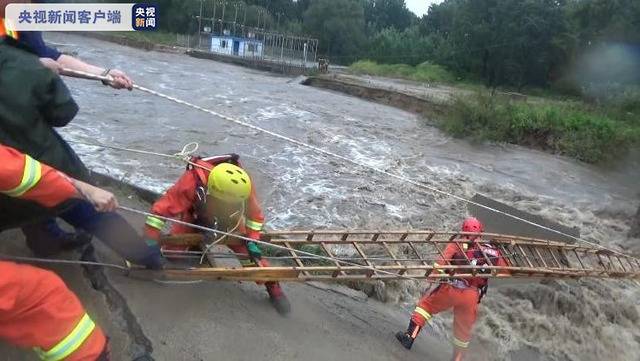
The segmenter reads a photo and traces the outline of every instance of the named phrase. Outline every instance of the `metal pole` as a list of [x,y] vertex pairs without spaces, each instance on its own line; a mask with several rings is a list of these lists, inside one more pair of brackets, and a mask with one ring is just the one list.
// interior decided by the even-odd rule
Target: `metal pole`
[[243,24],[243,28],[246,24],[246,18],[247,10],[247,6],[248,5],[244,4],[244,13]]
[[215,21],[216,12],[217,0],[213,0],[214,5],[213,9],[212,26],[212,33],[215,34],[215,25],[216,19]]
[[224,21],[225,15],[226,1],[224,1],[222,2],[223,6],[221,22],[221,33],[224,34]]
[[234,19],[234,37],[236,34],[236,25],[238,10],[238,3],[235,3],[234,6],[235,10]]
[[307,58],[308,42],[306,41],[304,42],[303,51],[303,68],[306,68],[307,62]]
[[317,61],[317,54],[318,50],[319,40],[316,39],[314,42],[315,42],[314,53],[314,63],[318,62]]
[[204,0],[201,0],[200,3],[200,14],[198,20],[198,47],[200,50],[201,46],[201,42],[202,20],[202,16]]
[[282,36],[281,53],[280,58],[282,62],[283,60],[284,50],[284,46],[285,40],[284,36]]

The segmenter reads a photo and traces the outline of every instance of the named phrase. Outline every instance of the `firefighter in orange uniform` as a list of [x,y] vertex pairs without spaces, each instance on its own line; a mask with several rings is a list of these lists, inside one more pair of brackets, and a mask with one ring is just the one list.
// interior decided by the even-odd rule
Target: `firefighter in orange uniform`
[[[446,283],[442,283],[433,291],[420,299],[413,313],[406,332],[397,332],[396,337],[405,348],[410,349],[419,332],[434,315],[453,307],[454,316],[453,361],[461,361],[470,341],[473,326],[476,320],[478,304],[486,293],[488,285],[487,278],[478,277],[469,279],[453,278]],[[489,265],[488,260],[494,266],[509,266],[500,251],[490,244],[477,242],[480,236],[463,236],[467,240],[459,240],[455,243],[449,243],[443,253],[443,258],[434,264],[435,267],[448,264],[453,265],[472,265],[476,266]],[[482,223],[475,218],[471,217],[463,221],[462,232],[480,233],[484,231]],[[441,268],[440,272],[445,273]]]
[[[33,349],[42,360],[53,361],[63,360],[72,361],[109,361],[108,342],[103,332],[86,312],[78,299],[53,272],[43,270],[32,266],[0,261],[0,339],[20,347]],[[0,192],[10,196],[36,202],[47,208],[57,207],[69,199],[86,197],[98,208],[110,210],[118,204],[110,193],[84,183],[73,180],[55,170],[12,148],[0,144]]]
[[[186,171],[174,185],[152,206],[151,213],[165,217],[169,217],[230,233],[236,233],[259,241],[264,221],[264,217],[249,176],[241,166],[238,155],[231,154],[207,158],[192,157],[191,162],[199,166],[189,165]],[[248,259],[242,258],[241,262],[244,267],[269,266],[267,260],[262,258],[261,251],[255,242],[241,242],[243,243],[229,246],[236,254],[249,255]],[[278,282],[266,282],[265,286],[273,305],[280,314],[287,314],[290,310],[290,305]],[[159,218],[151,216],[147,218],[144,231],[148,244],[156,244],[165,226],[165,222]],[[199,232],[193,228],[174,223],[170,231],[172,235]],[[204,236],[211,236],[209,232]]]

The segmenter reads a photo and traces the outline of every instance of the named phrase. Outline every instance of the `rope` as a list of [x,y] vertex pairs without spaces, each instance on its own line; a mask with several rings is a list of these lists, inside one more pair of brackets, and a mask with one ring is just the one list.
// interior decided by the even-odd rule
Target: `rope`
[[16,256],[3,254],[0,254],[0,259],[14,261],[30,262],[39,263],[59,264],[76,265],[80,265],[99,266],[113,268],[125,271],[129,271],[131,269],[129,267],[120,265],[107,263],[87,261],[73,260],[53,259],[49,259],[33,257]]
[[[108,263],[76,260],[54,259],[49,259],[33,257],[13,256],[12,255],[0,254],[0,259],[4,260],[24,262],[53,264],[72,265],[81,265],[105,267],[118,269],[127,272],[131,271],[131,267]],[[183,281],[154,279],[151,281],[158,283],[168,285],[188,285],[201,283],[204,280],[189,280]]]
[[[459,201],[479,207],[550,232],[590,245],[590,246],[606,250],[619,255],[626,256],[625,254],[606,247],[598,243],[588,241],[561,231],[542,225],[491,207],[439,189],[413,180],[366,164],[341,155],[303,142],[268,130],[234,118],[165,94],[133,83],[133,88],[188,107],[207,113],[236,124],[271,136],[313,151],[323,155],[339,159],[345,162],[395,179],[435,193],[453,198]],[[101,76],[64,68],[61,73],[67,75],[111,82],[113,78],[109,76]]]
[[197,163],[191,161],[191,155],[195,153],[200,145],[196,142],[190,142],[185,145],[180,152],[172,154],[168,154],[144,150],[108,145],[97,143],[88,142],[72,140],[67,141],[71,143],[89,146],[105,148],[141,154],[158,156],[170,159],[179,159],[193,166],[209,171],[212,169]]

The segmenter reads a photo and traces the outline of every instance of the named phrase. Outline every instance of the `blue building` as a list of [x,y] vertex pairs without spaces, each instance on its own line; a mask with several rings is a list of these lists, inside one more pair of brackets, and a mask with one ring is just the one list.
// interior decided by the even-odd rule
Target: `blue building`
[[212,35],[211,40],[211,52],[220,54],[244,57],[255,57],[262,58],[264,49],[264,45],[262,41],[251,38],[236,37],[225,34],[223,35]]

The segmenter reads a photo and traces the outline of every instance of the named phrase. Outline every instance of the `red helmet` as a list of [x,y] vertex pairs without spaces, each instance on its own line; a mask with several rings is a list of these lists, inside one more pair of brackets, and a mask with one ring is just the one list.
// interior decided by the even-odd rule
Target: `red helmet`
[[469,232],[480,233],[484,232],[484,227],[483,225],[477,218],[473,217],[469,217],[464,220],[464,221],[462,225],[462,231],[465,232]]

